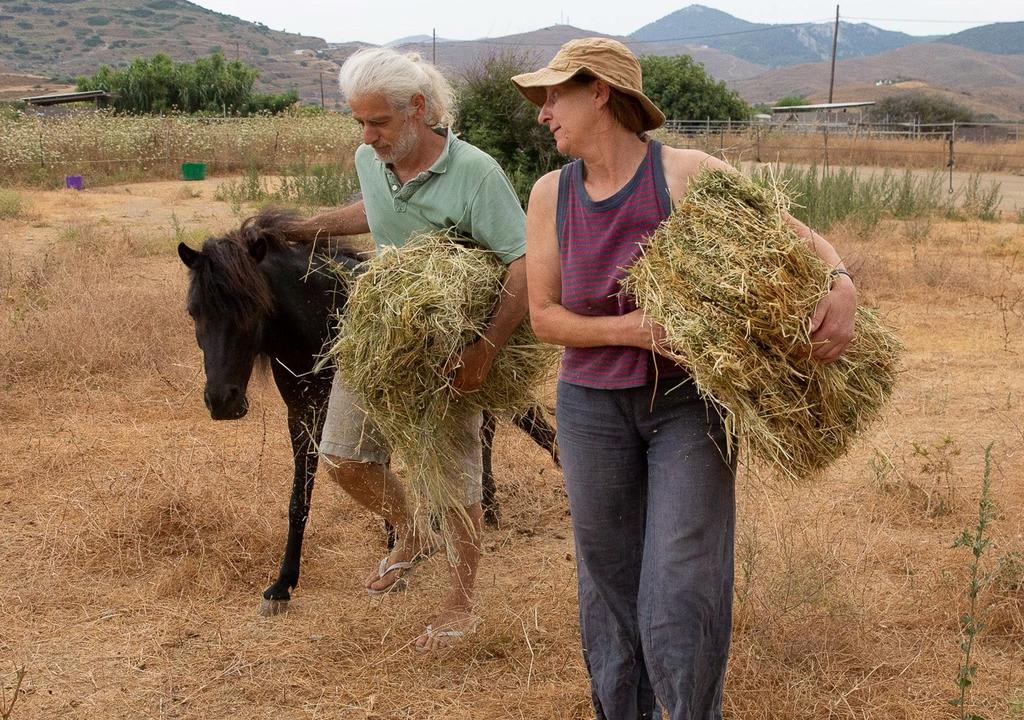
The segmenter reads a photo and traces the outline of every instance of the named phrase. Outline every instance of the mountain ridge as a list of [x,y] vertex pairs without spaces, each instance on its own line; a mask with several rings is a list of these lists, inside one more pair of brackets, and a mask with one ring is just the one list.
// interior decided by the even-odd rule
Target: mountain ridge
[[[339,108],[341,100],[336,85],[337,69],[351,53],[373,44],[360,42],[329,43],[322,38],[278,31],[181,0],[0,0],[0,66],[13,75],[57,78],[66,83],[74,76],[93,73],[101,64],[122,65],[137,57],[163,52],[177,61],[191,61],[217,50],[256,67],[261,72],[257,87],[263,91],[298,90],[302,100]],[[828,85],[820,79],[822,62],[831,54],[832,26],[827,23],[768,24],[750,22],[705,6],[691,4],[623,36],[614,36],[568,25],[556,25],[498,38],[432,41],[425,36],[399,45],[401,50],[414,50],[429,60],[436,53],[437,65],[456,78],[497,52],[512,52],[540,65],[552,57],[560,45],[571,38],[602,35],[623,41],[637,54],[673,55],[686,53],[704,65],[710,76],[726,82],[749,101],[776,100],[786,94],[816,94]],[[917,79],[939,91],[970,98],[984,96],[983,108],[997,107],[1006,117],[1024,117],[1024,109],[1016,101],[1016,57],[1024,58],[1024,22],[989,24],[937,39],[887,32],[865,23],[840,23],[837,93],[851,83],[868,92],[875,82],[897,77]],[[905,43],[881,52],[844,58],[851,44],[869,44],[856,38],[873,38],[874,47]],[[985,70],[1004,66],[1011,68],[1005,77]],[[899,50],[911,47],[923,48],[919,53],[899,54]],[[884,66],[892,63],[908,62],[907,68]],[[780,88],[786,89],[773,97],[766,95]]]

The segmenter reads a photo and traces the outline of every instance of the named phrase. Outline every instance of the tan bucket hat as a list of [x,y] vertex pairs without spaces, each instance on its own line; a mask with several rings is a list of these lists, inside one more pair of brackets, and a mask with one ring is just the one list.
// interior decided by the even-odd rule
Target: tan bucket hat
[[564,44],[546,67],[534,72],[517,75],[511,78],[516,87],[529,101],[538,106],[542,106],[546,98],[545,88],[562,83],[580,74],[588,75],[602,79],[612,87],[638,100],[642,107],[646,118],[644,130],[652,130],[664,124],[666,120],[664,113],[642,92],[642,72],[638,60],[624,44],[609,38],[593,37],[572,40]]

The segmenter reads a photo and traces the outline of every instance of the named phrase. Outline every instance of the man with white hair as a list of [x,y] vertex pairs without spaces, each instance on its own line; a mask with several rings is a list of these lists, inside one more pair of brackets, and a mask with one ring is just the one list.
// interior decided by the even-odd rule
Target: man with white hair
[[[507,265],[501,299],[483,339],[464,348],[455,372],[454,387],[468,393],[483,385],[498,351],[527,314],[525,267],[525,217],[512,186],[496,161],[484,152],[455,137],[450,130],[452,90],[440,72],[414,54],[402,54],[383,48],[357,52],[344,63],[339,76],[340,88],[363,132],[363,142],[354,157],[363,199],[345,207],[310,218],[293,226],[292,238],[308,241],[331,236],[371,233],[378,249],[386,245],[399,246],[416,233],[450,228],[494,252]],[[391,522],[399,533],[395,548],[366,579],[367,592],[377,594],[404,588],[415,565],[434,551],[434,540],[418,534],[401,484],[388,468],[389,451],[353,396],[336,375],[320,447],[331,475],[357,502]],[[414,642],[417,649],[432,650],[449,644],[473,630],[472,593],[480,557],[481,495],[480,416],[478,412],[465,420],[466,454],[452,470],[452,481],[463,489],[463,503],[473,525],[454,519],[457,564],[451,567],[451,589],[437,613]]]

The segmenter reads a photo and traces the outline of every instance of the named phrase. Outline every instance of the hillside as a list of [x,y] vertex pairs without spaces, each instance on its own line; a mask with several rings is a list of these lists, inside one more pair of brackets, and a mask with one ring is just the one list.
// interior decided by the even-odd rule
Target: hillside
[[[101,64],[122,65],[139,56],[150,56],[161,51],[178,61],[190,61],[219,49],[230,59],[238,58],[260,69],[259,90],[298,89],[304,98],[320,100],[319,73],[336,74],[336,65],[323,59],[328,44],[319,38],[271,30],[263,25],[220,14],[183,0],[21,0],[0,3],[0,63],[12,71],[66,79],[95,71]],[[324,82],[328,100],[338,98],[333,79]]]
[[988,53],[999,54],[1024,54],[1024,22],[1013,22],[1009,23],[997,23],[969,29],[952,35],[947,36],[941,39],[942,43],[957,45]]
[[[844,60],[837,63],[835,101],[874,100],[889,94],[911,89],[941,94],[969,107],[979,113],[988,113],[1007,120],[1024,119],[1024,55],[992,55],[953,45],[929,43],[913,45],[871,57]],[[802,95],[815,102],[827,100],[830,63],[821,62],[776,69],[757,77],[729,83],[750,103],[772,102],[786,95]]]
[[[670,55],[687,54],[704,65],[709,74],[718,79],[727,81],[752,77],[765,71],[765,66],[745,61],[712,48],[700,47],[680,42],[657,42],[637,43],[626,37],[606,35],[568,25],[555,25],[535,31],[484,40],[438,42],[436,46],[436,61],[439,66],[458,75],[491,55],[502,53],[512,53],[522,57],[532,58],[533,64],[544,64],[555,55],[560,45],[571,39],[596,36],[613,37],[627,44],[636,54]],[[433,48],[430,42],[403,44],[400,49],[417,52],[427,58],[431,58]]]
[[[681,39],[692,44],[704,45],[752,62],[773,67],[817,61],[831,57],[834,23],[798,24],[765,24],[746,22],[726,13],[699,5],[692,5],[674,12],[629,34],[631,40],[644,42]],[[840,22],[837,55],[840,59],[873,55],[925,40],[902,33],[883,30],[868,24]]]

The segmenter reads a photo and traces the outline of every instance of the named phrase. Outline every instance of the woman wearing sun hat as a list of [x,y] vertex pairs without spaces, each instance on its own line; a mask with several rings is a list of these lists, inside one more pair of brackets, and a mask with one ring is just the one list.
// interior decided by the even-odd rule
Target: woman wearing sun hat
[[[730,167],[702,152],[665,147],[645,135],[665,122],[665,115],[643,94],[640,64],[624,44],[605,38],[588,38],[567,42],[545,68],[511,78],[522,94],[541,108],[537,120],[549,127],[559,152],[578,159],[540,179],[532,189],[527,216],[527,266],[531,321],[539,338],[565,347],[557,395],[558,437],[576,541],[581,634],[598,719],[613,720],[657,717],[659,702],[673,720],[719,718],[731,630],[735,468],[725,459],[725,429],[717,412],[701,400],[685,369],[657,354],[664,330],[646,320],[631,298],[620,293],[619,282],[651,234],[685,192],[688,179],[704,167]],[[839,356],[851,337],[856,294],[849,276],[840,276],[812,319],[820,326],[811,339],[831,338],[814,349],[823,362]],[[827,241],[794,220],[793,225],[833,267],[841,264]]]

